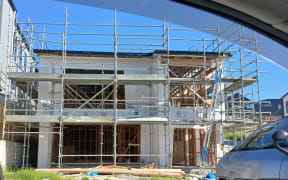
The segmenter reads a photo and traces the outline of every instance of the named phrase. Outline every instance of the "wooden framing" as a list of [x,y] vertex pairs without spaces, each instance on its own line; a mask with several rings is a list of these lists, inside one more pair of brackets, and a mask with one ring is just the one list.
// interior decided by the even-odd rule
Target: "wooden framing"
[[[199,161],[201,157],[201,153],[205,136],[205,130],[203,129],[188,128],[188,139],[187,142],[185,138],[186,131],[187,129],[183,128],[175,128],[174,131],[173,153],[173,165],[175,165],[186,166],[188,162],[189,162],[189,166],[200,166]],[[215,126],[214,126],[211,137],[209,150],[207,159],[208,165],[212,167],[216,165],[216,143],[215,130]],[[186,143],[188,143],[189,151],[189,157],[186,156]],[[189,158],[189,161],[188,160],[187,158]]]
[[199,156],[199,154],[197,154],[196,143],[197,145],[196,133],[196,129],[189,129],[188,132],[189,149],[189,161],[191,166],[197,166],[197,156]]
[[[140,154],[140,129],[140,125],[129,125],[121,126],[120,124],[117,130],[118,130],[118,153],[121,154]],[[118,157],[117,161],[120,162],[124,162],[128,163],[133,162],[140,162],[140,157],[138,156],[127,157],[121,156],[122,157]]]
[[186,129],[179,128],[175,128],[177,129],[174,129],[173,152],[173,165],[181,165],[185,166],[186,164],[186,145],[185,137]]
[[[65,96],[64,94],[65,102],[64,107],[67,108],[79,108],[86,100],[91,98],[91,97],[102,89],[101,85],[71,85],[67,84],[65,87]],[[113,93],[114,91],[112,86],[104,90],[104,96],[102,100],[102,95],[100,94],[92,101],[86,104],[83,108],[101,108],[101,107],[103,103],[103,108],[108,109],[112,109],[113,107],[113,103],[112,101],[114,98]],[[125,109],[125,85],[119,85],[117,89],[118,89],[117,98],[119,100],[117,104],[117,108],[120,109]],[[108,101],[106,100],[111,100],[111,101],[106,102]]]
[[[205,99],[205,84],[197,84],[193,85],[193,83],[183,83],[185,84],[178,85],[174,85],[170,86],[170,90],[171,104],[178,107],[192,107],[196,104],[198,105],[205,104],[209,104],[208,100]],[[173,78],[203,78],[205,74],[206,76],[212,72],[214,71],[210,69],[216,69],[214,68],[208,68],[205,73],[203,67],[196,67],[174,66],[169,66],[170,73],[170,77]],[[186,97],[191,97],[189,98],[184,98]],[[191,98],[194,97],[196,98]]]
[[[196,57],[198,56],[193,57],[189,56],[177,57],[170,55],[169,57],[170,63],[169,61],[169,65],[174,66],[176,65],[196,67],[199,66],[203,67],[203,56]],[[216,59],[216,56],[206,56],[206,64],[207,66],[211,66],[212,65],[212,61]],[[166,56],[162,56],[162,60],[161,62],[165,63],[165,61],[163,61],[167,58]]]
[[[63,154],[66,155],[92,155],[101,154],[101,125],[65,125],[64,128]],[[118,125],[117,130],[117,145],[117,154],[131,154],[140,155],[140,125]],[[113,154],[113,125],[103,125],[103,155],[109,155]],[[64,156],[63,161],[65,163],[100,163],[100,156],[70,156],[66,157]],[[58,157],[58,153],[59,135],[55,134],[53,138],[52,161],[57,163]],[[131,163],[140,162],[140,156],[121,156],[117,158],[117,162],[124,163]],[[113,163],[113,157],[111,156],[103,156],[103,163]],[[54,128],[54,131],[57,132],[57,128]]]

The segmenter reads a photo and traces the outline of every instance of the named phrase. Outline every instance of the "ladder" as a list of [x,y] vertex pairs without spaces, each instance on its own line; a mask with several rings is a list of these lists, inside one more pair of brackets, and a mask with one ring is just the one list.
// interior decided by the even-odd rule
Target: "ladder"
[[217,64],[217,69],[215,73],[215,77],[213,91],[211,107],[210,111],[207,116],[208,121],[208,125],[207,127],[208,133],[205,133],[204,143],[203,144],[201,158],[200,166],[200,170],[202,173],[205,168],[207,163],[207,161],[206,163],[209,150],[210,140],[213,129],[215,118],[215,107],[216,109],[219,103],[219,94],[221,93],[220,91],[222,71],[223,65],[225,63],[221,62],[223,63],[220,62],[220,64]]

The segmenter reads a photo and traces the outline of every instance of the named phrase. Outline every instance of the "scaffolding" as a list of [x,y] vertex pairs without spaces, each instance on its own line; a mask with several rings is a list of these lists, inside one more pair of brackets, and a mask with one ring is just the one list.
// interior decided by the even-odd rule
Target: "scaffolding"
[[[23,142],[23,167],[32,166],[29,162],[31,158],[30,146],[32,137],[37,140],[37,136],[41,134],[54,134],[53,138],[58,137],[58,159],[56,163],[51,161],[50,164],[59,168],[77,164],[72,162],[68,163],[63,162],[63,158],[76,157],[92,157],[99,158],[99,164],[104,165],[104,158],[112,158],[114,165],[123,163],[117,162],[117,158],[126,157],[147,157],[151,159],[164,157],[165,163],[169,167],[173,167],[173,140],[175,136],[171,129],[179,128],[185,129],[186,136],[190,137],[188,128],[198,125],[212,130],[215,124],[219,124],[222,145],[224,132],[235,131],[240,128],[245,137],[249,128],[254,128],[262,125],[261,111],[255,112],[255,103],[261,104],[259,81],[259,63],[263,62],[258,59],[257,50],[257,41],[255,37],[247,37],[243,35],[243,27],[239,26],[238,32],[231,29],[232,25],[222,29],[218,26],[214,29],[194,29],[179,27],[164,21],[162,25],[125,25],[117,23],[116,9],[113,24],[73,24],[68,21],[68,13],[66,8],[64,23],[40,23],[28,21],[24,22],[16,22],[16,31],[22,34],[22,38],[14,38],[11,44],[12,49],[8,56],[9,63],[8,67],[1,69],[1,80],[5,79],[5,85],[1,84],[4,93],[4,114],[2,139],[16,139]],[[65,124],[74,123],[73,116],[77,116],[81,113],[88,113],[97,112],[110,116],[109,123],[113,125],[113,151],[108,154],[104,152],[104,132],[108,127],[102,121],[86,121],[98,124],[100,141],[99,153],[89,154],[64,154],[63,149]],[[139,125],[146,119],[158,117],[156,122],[165,124],[165,154],[154,153],[150,144],[150,154],[130,154],[126,151],[118,153],[118,139],[119,123],[125,122],[122,117],[124,113],[128,114],[126,120],[132,117],[137,117]],[[151,88],[153,83],[161,84],[164,88],[163,95],[155,97],[151,94],[140,99],[131,100],[119,97],[120,87],[131,84],[146,84]],[[111,52],[104,55],[114,60],[107,63],[98,64],[67,61],[67,56],[72,56],[79,51],[93,52],[96,48],[100,52]],[[141,68],[134,68],[124,67],[117,62],[122,58],[146,56],[150,58],[154,55],[161,56],[160,65]],[[102,76],[85,75],[76,77],[68,73],[68,67],[91,66],[97,68]],[[224,61],[222,77],[217,94],[217,107],[212,106],[214,95],[213,90],[217,83],[214,83],[217,68],[216,63]],[[101,88],[91,96],[80,93],[75,84],[101,84]],[[62,58],[61,68],[53,66],[43,66],[38,62],[43,58],[51,57],[50,53]],[[44,81],[53,83],[50,99],[41,99],[39,95],[39,84]],[[193,112],[193,116],[185,120],[172,117],[176,108]],[[127,75],[120,72],[125,70],[136,71],[143,71],[144,68],[150,72],[139,78],[137,74]],[[217,34],[216,38],[199,38],[199,31],[205,32],[213,31]],[[254,51],[245,49],[235,43],[249,43],[255,47]],[[29,64],[14,63],[21,58],[30,58],[34,60]],[[24,44],[30,53],[24,55],[16,44]],[[152,119],[149,126],[150,143],[153,144],[153,124]],[[43,121],[53,123],[52,127],[41,126]],[[60,97],[55,91],[57,84],[61,86]],[[99,54],[92,54],[84,58],[96,58]],[[214,111],[213,121],[207,117]],[[48,105],[43,109],[39,108],[40,103]],[[128,104],[133,108],[120,109]],[[227,32],[231,38],[227,41]],[[184,166],[189,166],[190,159]],[[220,38],[225,34],[226,40]],[[111,74],[105,74],[113,69]],[[187,145],[187,155],[190,150]],[[79,164],[94,164],[85,162]],[[110,89],[108,96],[105,92]],[[149,32],[143,34],[139,32]],[[212,162],[211,166],[216,166]],[[141,110],[136,112],[137,108]]]

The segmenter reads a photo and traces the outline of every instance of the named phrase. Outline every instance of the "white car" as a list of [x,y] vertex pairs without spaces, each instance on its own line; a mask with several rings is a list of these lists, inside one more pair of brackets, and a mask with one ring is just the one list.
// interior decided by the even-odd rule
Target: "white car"
[[288,153],[287,149],[288,145],[288,119],[282,119],[284,120],[279,120],[264,126],[254,132],[235,147],[220,160],[217,166],[216,175],[216,179],[221,180],[270,180],[275,179],[284,180],[284,179],[288,180]]

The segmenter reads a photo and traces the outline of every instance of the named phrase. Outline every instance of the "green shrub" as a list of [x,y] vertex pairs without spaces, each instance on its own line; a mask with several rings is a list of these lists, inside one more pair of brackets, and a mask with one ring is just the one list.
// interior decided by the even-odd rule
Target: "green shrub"
[[[230,133],[225,133],[224,135],[224,139],[230,140],[234,140],[234,132],[228,132]],[[239,141],[244,138],[244,132],[238,131],[236,131],[236,140]]]

